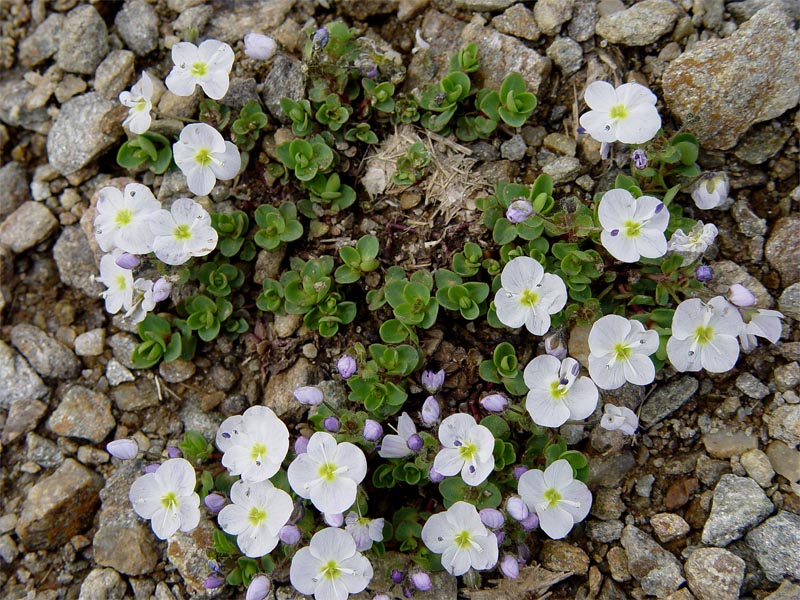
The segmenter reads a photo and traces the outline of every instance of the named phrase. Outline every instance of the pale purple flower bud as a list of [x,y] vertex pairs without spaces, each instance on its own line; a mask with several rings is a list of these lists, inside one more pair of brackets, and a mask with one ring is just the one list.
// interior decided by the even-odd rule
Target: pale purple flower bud
[[313,44],[316,48],[320,49],[324,48],[328,44],[330,36],[329,31],[324,27],[316,30],[312,37]]
[[389,596],[387,594],[383,593],[379,593],[374,596],[372,600],[391,600]]
[[422,375],[421,380],[423,388],[430,394],[435,394],[441,389],[445,379],[445,374],[444,370],[439,370],[437,373],[430,370],[425,370]]
[[438,401],[432,396],[428,396],[422,405],[421,416],[423,423],[430,426],[438,422],[440,415],[440,407]]
[[509,555],[505,555],[502,559],[500,563],[500,569],[504,576],[508,578],[515,579],[519,577],[519,565],[517,561],[513,556]]
[[112,441],[106,445],[106,449],[110,455],[122,460],[129,460],[135,458],[138,454],[139,450],[138,445],[135,440],[126,438]]
[[444,480],[446,477],[431,467],[428,474],[429,478],[432,483],[438,483]]
[[364,424],[364,427],[362,435],[366,441],[375,442],[381,439],[383,435],[383,429],[380,423],[371,419],[367,419]]
[[500,530],[492,531],[495,536],[499,547],[504,542],[506,535],[504,531]]
[[302,404],[307,405],[320,405],[323,401],[323,394],[321,390],[314,386],[302,386],[295,389],[293,392],[294,397]]
[[537,528],[539,524],[539,519],[537,513],[531,512],[528,517],[519,522],[520,524],[525,531],[531,531]]
[[740,307],[748,307],[752,306],[756,303],[756,299],[753,293],[743,285],[737,283],[730,286],[729,298],[732,303]]
[[502,394],[493,394],[483,398],[480,403],[484,410],[491,412],[501,412],[508,406],[508,400]]
[[180,458],[181,456],[181,452],[179,448],[175,446],[168,446],[167,449],[167,454],[168,458],[172,459],[175,458]]
[[391,574],[391,579],[395,584],[399,584],[403,581],[404,577],[404,573],[400,571],[397,569],[392,569]]
[[404,586],[402,590],[403,592],[403,596],[408,599],[413,598],[413,590],[408,586]]
[[521,521],[525,519],[529,516],[529,509],[520,496],[512,496],[507,499],[505,507],[507,513],[513,518],[518,521]]
[[533,207],[530,201],[523,199],[519,199],[511,202],[506,212],[506,217],[509,222],[516,224],[524,221],[533,214]]
[[254,577],[247,589],[245,600],[265,600],[270,592],[271,586],[269,578],[264,575],[259,575]]
[[268,36],[258,33],[252,32],[244,35],[244,52],[248,57],[260,60],[266,60],[272,57],[275,53],[277,49],[277,45],[274,39]]
[[153,302],[160,302],[169,298],[172,288],[171,283],[162,277],[154,282],[152,293]]
[[480,519],[485,526],[491,529],[500,529],[504,524],[505,520],[503,515],[499,510],[492,508],[486,508],[479,511]]
[[423,592],[428,591],[432,589],[432,582],[429,574],[423,571],[412,573],[411,580],[413,584],[416,589]]
[[160,463],[153,463],[155,464],[147,465],[144,469],[144,473],[148,474],[156,472],[160,466]]
[[417,452],[422,449],[424,442],[419,434],[414,434],[407,439],[407,445],[413,452]]
[[338,418],[334,416],[327,416],[323,421],[323,426],[326,431],[334,433],[338,431],[340,427],[340,422]]
[[284,544],[291,545],[295,545],[300,542],[302,536],[298,527],[294,525],[284,525],[279,531],[279,538]]
[[323,516],[325,523],[331,527],[341,527],[344,522],[344,515],[341,513],[324,513]]
[[526,565],[531,558],[531,552],[528,546],[523,542],[517,542],[516,554],[518,555],[518,563],[522,565]]
[[512,473],[515,480],[519,480],[522,475],[529,470],[527,467],[521,465],[514,468]]
[[377,77],[378,73],[378,69],[376,64],[373,61],[369,60],[358,67],[365,78],[373,78]]
[[545,337],[545,350],[546,354],[556,357],[560,360],[564,360],[567,356],[568,352],[561,336],[557,334],[551,334]]
[[637,169],[645,169],[648,163],[647,153],[642,149],[640,148],[635,150],[632,154],[632,158],[634,165]]
[[207,495],[204,499],[204,504],[209,511],[213,514],[218,514],[226,504],[226,498],[220,494],[216,493],[212,493]]
[[121,268],[130,270],[138,267],[141,263],[140,259],[136,255],[126,252],[124,252],[115,259],[115,264]]
[[214,589],[218,588],[224,584],[225,580],[217,574],[213,574],[205,579],[204,584],[205,589]]
[[296,455],[300,455],[306,453],[308,448],[309,440],[308,438],[301,436],[295,440],[294,445],[294,450]]
[[338,359],[336,367],[339,373],[343,379],[347,379],[356,373],[358,369],[358,366],[355,358],[348,354],[344,354]]
[[607,142],[602,142],[600,152],[601,156],[601,160],[605,160],[609,158],[611,145]]
[[695,270],[695,276],[696,280],[702,282],[706,282],[710,281],[713,277],[713,271],[710,266],[704,265],[698,265]]

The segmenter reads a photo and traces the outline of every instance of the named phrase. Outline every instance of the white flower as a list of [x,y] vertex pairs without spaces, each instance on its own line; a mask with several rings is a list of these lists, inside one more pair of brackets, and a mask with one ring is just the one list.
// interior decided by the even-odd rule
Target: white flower
[[173,93],[179,96],[190,96],[194,91],[196,85],[200,85],[206,95],[215,100],[223,99],[228,90],[230,73],[234,59],[234,52],[228,44],[215,40],[206,40],[198,47],[189,42],[180,42],[174,45],[171,53],[174,66],[165,81],[167,88]]
[[463,575],[471,568],[478,570],[486,570],[494,567],[498,559],[498,544],[496,536],[482,523],[476,507],[464,501],[457,501],[446,511],[432,515],[424,525],[421,534],[422,540],[430,551],[441,555],[442,566],[452,575],[457,576]]
[[697,207],[705,210],[717,208],[727,202],[729,189],[727,175],[723,172],[707,175],[700,181],[692,192],[691,195]]
[[163,540],[168,538],[179,530],[185,532],[193,530],[199,523],[200,515],[198,494],[194,492],[196,481],[195,470],[189,462],[181,458],[167,459],[155,472],[146,474],[138,478],[130,487],[129,498],[136,513],[143,518],[151,520],[152,529],[158,538]]
[[668,243],[668,251],[681,255],[683,258],[682,266],[685,266],[693,262],[703,254],[714,241],[718,233],[717,227],[713,224],[704,224],[699,220],[692,228],[689,234],[685,234],[681,228],[674,232]]
[[550,327],[550,315],[558,312],[566,305],[567,295],[566,286],[561,278],[553,274],[545,273],[541,264],[531,257],[516,257],[506,264],[501,274],[502,287],[496,293],[494,301],[498,319],[505,325],[514,328],[520,327],[524,324],[528,330],[535,335],[544,335]]
[[626,189],[616,188],[605,193],[600,202],[598,209],[598,218],[602,226],[601,241],[603,245],[613,257],[623,262],[636,262],[643,256],[647,258],[659,258],[667,252],[667,242],[664,233],[669,222],[669,212],[661,201],[654,197],[642,196],[636,199]]
[[537,514],[541,528],[550,538],[559,539],[565,537],[576,523],[585,519],[591,508],[592,496],[587,486],[583,483],[574,479],[571,465],[564,458],[554,461],[544,472],[537,469],[528,470],[519,479],[518,490],[529,509]]
[[529,389],[526,402],[526,408],[535,423],[545,427],[559,427],[569,420],[579,420],[590,416],[595,410],[598,399],[598,389],[589,377],[579,376],[580,366],[574,358],[567,358],[561,362],[557,357],[544,354],[535,358],[525,367],[523,375],[525,383]]
[[415,425],[409,414],[404,411],[398,419],[397,434],[391,434],[384,436],[379,452],[379,456],[383,458],[401,458],[410,455],[413,451],[408,444],[408,440],[417,433]]
[[310,439],[306,453],[297,456],[289,466],[287,472],[289,482],[293,490],[303,498],[310,499],[316,508],[324,513],[342,513],[355,502],[358,484],[364,479],[367,469],[365,456],[357,446],[347,442],[338,444],[331,434],[324,432],[315,432]]
[[119,98],[120,103],[130,109],[128,115],[123,122],[123,126],[127,127],[132,133],[139,134],[143,134],[150,128],[151,120],[150,112],[152,108],[151,100],[153,92],[153,86],[152,81],[146,72],[142,72],[142,77],[131,89],[131,91],[124,91],[120,93]]
[[105,187],[100,190],[96,208],[97,212],[94,222],[95,239],[103,252],[109,252],[116,248],[132,254],[145,254],[152,251],[153,236],[150,226],[151,221],[161,208],[160,204],[146,186],[138,183],[131,183],[125,186],[124,193],[113,187]]
[[781,319],[785,317],[781,312],[772,310],[760,309],[745,309],[741,311],[745,324],[742,332],[739,336],[743,351],[749,352],[753,350],[757,345],[756,337],[761,337],[766,339],[773,343],[777,343],[780,338],[782,331],[782,326]]
[[617,389],[627,381],[637,385],[647,385],[655,379],[655,368],[649,356],[657,350],[659,343],[659,335],[654,331],[648,330],[638,321],[626,319],[617,315],[606,315],[592,325],[588,340],[590,349],[589,362],[589,374],[600,389]]
[[356,549],[360,552],[366,551],[370,549],[374,542],[379,542],[383,541],[384,518],[372,519],[365,517],[361,517],[356,513],[352,511],[345,517],[345,529],[353,538],[356,544]]
[[223,136],[214,128],[204,123],[198,123],[185,126],[180,133],[179,139],[173,146],[174,161],[186,177],[189,190],[195,195],[206,195],[210,193],[216,183],[216,179],[225,180],[233,179],[238,173],[241,167],[241,159],[238,149],[233,143],[224,140]]
[[163,262],[170,265],[180,265],[188,261],[191,257],[208,255],[216,247],[218,236],[216,230],[212,227],[210,216],[200,204],[188,198],[178,198],[172,204],[169,211],[161,209],[154,218],[151,227],[154,234],[153,251],[156,257]]
[[487,478],[494,468],[495,462],[493,454],[495,439],[490,430],[484,426],[477,424],[473,416],[463,413],[457,413],[444,419],[439,428],[439,439],[444,448],[437,453],[433,465],[434,470],[445,476],[453,476],[460,472],[464,482],[471,486],[477,486]]
[[292,559],[290,570],[290,583],[300,594],[313,595],[316,600],[346,600],[348,596],[363,591],[373,577],[373,569],[368,559],[358,552],[353,538],[344,530],[333,528],[327,528],[318,532],[311,538],[309,546],[299,550]]
[[115,260],[115,255],[107,254],[100,259],[100,276],[95,279],[104,284],[108,289],[100,294],[105,300],[106,311],[110,314],[115,314],[123,308],[127,310],[133,305],[133,277],[131,271],[118,266]]
[[267,480],[277,473],[288,452],[289,446],[289,433],[286,426],[271,409],[265,406],[252,406],[241,415],[232,416],[224,420],[217,432],[215,441],[218,448],[224,452],[221,463],[229,470],[231,475],[240,475],[244,482],[257,482]]
[[635,412],[628,408],[623,406],[617,406],[610,404],[605,404],[604,409],[604,413],[600,422],[601,427],[607,430],[612,431],[618,430],[624,434],[629,435],[633,435],[638,427],[639,419]]
[[707,304],[696,298],[683,301],[677,308],[674,314],[672,324],[672,337],[668,340],[666,348],[669,361],[677,371],[698,371],[702,368],[713,373],[727,372],[735,365],[739,354],[739,344],[736,337],[743,332],[744,324],[738,310],[721,296],[713,297]]
[[285,491],[275,488],[271,481],[247,482],[241,480],[234,483],[230,492],[231,504],[226,505],[219,513],[218,520],[220,527],[226,532],[237,537],[237,546],[247,557],[256,558],[266,555],[275,548],[279,540],[279,532],[289,519],[294,509],[291,497]]
[[133,298],[130,306],[124,316],[128,320],[133,323],[138,323],[144,320],[149,312],[155,308],[156,302],[153,295],[153,281],[141,278],[139,278],[134,281],[132,286]]
[[652,139],[661,127],[661,119],[656,108],[657,97],[649,90],[638,83],[626,83],[615,89],[611,84],[603,81],[596,81],[588,86],[584,95],[585,102],[592,110],[580,116],[580,125],[597,141],[609,143],[619,141],[628,144],[642,144]]

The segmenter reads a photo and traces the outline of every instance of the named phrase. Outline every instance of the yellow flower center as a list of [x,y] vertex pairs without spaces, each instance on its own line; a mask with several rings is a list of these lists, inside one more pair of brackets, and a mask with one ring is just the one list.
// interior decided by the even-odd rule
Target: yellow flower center
[[632,353],[631,347],[619,341],[612,349],[612,353],[615,361],[625,361],[629,359]]
[[161,497],[161,504],[168,510],[176,510],[178,505],[178,500],[177,495],[173,492],[169,492]]
[[190,69],[190,73],[194,76],[199,77],[204,77],[208,72],[208,64],[199,60],[198,62],[193,63]]
[[632,238],[640,235],[641,231],[642,224],[637,222],[631,221],[626,221],[624,225],[625,233],[626,237]]
[[131,209],[122,209],[116,213],[114,221],[116,225],[121,227],[129,224],[132,222],[134,214]]
[[116,282],[118,290],[120,291],[124,291],[127,287],[127,281],[124,275],[118,275],[116,278]]
[[255,461],[259,461],[263,459],[267,452],[266,446],[260,443],[255,443],[251,449],[251,459]]
[[253,526],[258,526],[266,520],[267,516],[267,512],[260,508],[256,507],[252,507],[248,514],[248,519]]
[[461,549],[466,549],[472,547],[472,540],[469,531],[463,530],[456,535],[454,539],[456,545]]
[[196,153],[194,159],[196,163],[202,167],[206,167],[210,165],[212,161],[211,151],[206,148],[200,148]]
[[328,482],[333,481],[336,477],[337,465],[329,462],[325,462],[319,467],[318,474],[320,478]]
[[710,343],[713,337],[713,328],[708,325],[697,327],[694,333],[694,337],[697,344],[704,345]]
[[459,447],[459,453],[460,457],[466,461],[471,461],[478,452],[477,445],[473,443],[463,444],[463,445]]
[[192,235],[189,226],[185,224],[181,224],[174,229],[173,234],[176,240],[181,241],[186,241],[191,239]]
[[551,395],[554,399],[561,400],[566,396],[568,392],[567,388],[558,381],[553,381],[551,384]]
[[561,501],[563,497],[556,488],[550,488],[544,492],[543,496],[549,508],[553,508],[557,506]]
[[536,293],[527,289],[522,292],[520,299],[520,304],[529,308],[533,308],[538,302],[539,297]]
[[619,105],[612,106],[609,112],[609,116],[613,119],[617,120],[621,120],[627,118],[628,114],[627,109],[624,104],[617,104]]
[[145,99],[141,99],[136,102],[136,103],[134,107],[135,110],[139,112],[146,110],[147,106],[147,102]]

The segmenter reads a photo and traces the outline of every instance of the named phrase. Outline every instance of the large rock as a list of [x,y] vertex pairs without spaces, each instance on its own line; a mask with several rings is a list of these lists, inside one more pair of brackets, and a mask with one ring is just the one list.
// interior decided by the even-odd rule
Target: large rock
[[679,14],[679,10],[670,0],[643,0],[625,10],[609,14],[600,18],[596,25],[595,30],[597,34],[612,43],[630,46],[644,46],[652,43],[672,30]]
[[103,477],[92,471],[69,457],[54,473],[42,479],[31,488],[23,505],[23,510],[15,529],[17,535],[29,551],[62,546],[72,537],[90,526],[99,500],[98,494],[103,485]]
[[57,229],[58,221],[49,209],[41,203],[27,201],[18,208],[0,224],[0,243],[16,253],[23,252],[48,238]]
[[722,476],[714,491],[711,512],[703,530],[702,539],[703,543],[718,546],[726,546],[731,542],[742,537],[749,529],[764,520],[774,510],[774,506],[757,482],[747,477],[741,477],[730,474]]
[[643,425],[648,427],[659,422],[676,411],[693,397],[699,387],[699,382],[693,377],[687,375],[675,381],[659,386],[645,402],[640,413],[640,419]]
[[76,378],[80,371],[81,363],[72,351],[60,342],[37,327],[25,323],[14,326],[11,332],[11,342],[18,351],[24,355],[32,367],[42,376],[60,379]]
[[203,518],[196,529],[189,532],[177,532],[168,539],[167,557],[172,566],[177,569],[189,593],[194,597],[212,597],[218,595],[220,588],[213,590],[207,590],[203,584],[209,573],[207,551],[213,544],[213,533],[215,528],[211,521]]
[[302,386],[313,385],[317,382],[317,373],[308,360],[301,356],[292,367],[270,377],[264,389],[263,404],[271,408],[281,418],[285,420],[294,421],[302,415],[306,408],[295,399],[292,393],[297,388]]
[[64,104],[47,138],[47,151],[50,164],[63,175],[68,175],[86,166],[118,141],[122,135],[121,119],[118,109],[118,104],[95,92],[91,92],[73,98]]
[[669,109],[680,117],[685,128],[692,131],[706,148],[728,149],[735,145],[742,134],[753,124],[775,118],[797,105],[800,94],[800,49],[790,20],[778,6],[770,5],[759,12],[729,38],[702,42],[670,63],[663,75],[663,91]]
[[48,389],[40,378],[23,357],[4,342],[0,340],[0,391],[0,408],[7,408],[14,403],[20,401],[28,402],[44,398],[48,393]]
[[144,56],[158,47],[159,31],[159,19],[153,7],[143,0],[128,0],[116,16],[115,23],[118,33],[128,47],[139,56]]
[[105,56],[108,51],[108,35],[105,22],[96,9],[90,4],[83,4],[76,7],[68,13],[63,23],[63,27],[59,33],[59,46],[56,55],[56,63],[63,71],[88,75],[93,75],[95,69]]
[[781,275],[782,285],[787,286],[800,282],[800,244],[796,243],[800,235],[800,217],[783,217],[777,221],[770,235],[765,247],[765,255],[770,265]]
[[740,588],[744,578],[745,570],[745,562],[739,557],[725,549],[717,548],[698,548],[690,555],[685,564],[686,579],[689,587],[698,600],[738,600]]
[[106,287],[96,280],[93,277],[98,274],[98,269],[90,243],[80,226],[75,225],[64,228],[53,248],[53,255],[62,282],[90,297],[97,298]]
[[631,524],[622,531],[621,543],[626,552],[630,574],[637,580],[646,594],[663,598],[678,589],[685,582],[680,563],[673,554],[665,550],[648,535]]
[[99,525],[93,540],[94,559],[99,565],[110,567],[126,575],[144,575],[153,571],[158,563],[159,555],[153,534],[146,521],[138,517],[133,510],[128,496],[131,485],[142,473],[144,464],[140,461],[124,461],[108,479],[100,495],[102,504],[98,519]]
[[74,385],[65,393],[56,410],[47,422],[48,429],[59,435],[85,439],[97,443],[102,442],[113,429],[116,423],[111,413],[111,401],[103,394],[79,385]]
[[254,3],[250,0],[231,0],[225,4],[225,10],[215,11],[214,16],[211,20],[205,33],[208,38],[213,38],[233,44],[242,39],[245,34],[254,31],[266,31],[279,26],[284,22],[286,16],[295,4],[297,0],[274,0]]
[[768,579],[774,582],[780,582],[786,575],[795,579],[800,578],[800,516],[791,512],[783,511],[769,519],[749,533],[746,538],[746,543],[755,553],[757,559]]

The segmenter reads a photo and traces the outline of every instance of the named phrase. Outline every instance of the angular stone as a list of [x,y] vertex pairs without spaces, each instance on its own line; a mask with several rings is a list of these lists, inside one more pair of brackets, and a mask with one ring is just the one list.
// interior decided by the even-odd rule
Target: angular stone
[[467,10],[478,11],[493,11],[502,10],[512,5],[517,0],[455,0],[456,5]]
[[596,24],[595,33],[612,43],[630,46],[644,46],[652,43],[672,30],[679,14],[679,10],[670,0],[644,0],[635,4],[628,9],[602,16]]
[[796,283],[787,287],[782,293],[778,301],[778,308],[785,315],[798,321],[800,321],[800,283]]
[[19,46],[19,59],[22,64],[28,67],[34,66],[53,56],[59,48],[59,41],[65,18],[62,14],[55,12],[49,15]]
[[115,24],[119,35],[128,47],[139,56],[144,56],[158,47],[159,33],[159,19],[153,6],[143,0],[128,0],[117,14],[115,18]]
[[99,515],[99,526],[93,540],[94,560],[101,566],[111,567],[121,573],[128,575],[144,575],[153,571],[158,563],[159,555],[153,534],[146,521],[137,516],[133,510],[128,496],[131,485],[141,474],[144,466],[141,461],[133,460],[120,463],[115,471],[108,479],[105,486],[100,493],[102,504]]
[[74,341],[74,347],[76,355],[81,356],[98,356],[103,353],[105,342],[105,329],[101,328],[97,328],[78,335]]
[[763,599],[766,600],[797,600],[800,596],[800,585],[794,584],[787,580],[784,580],[776,591]]
[[28,460],[44,468],[54,468],[60,465],[64,459],[63,453],[54,442],[48,439],[31,432],[26,436],[26,456]]
[[208,564],[207,549],[213,546],[213,533],[215,528],[212,522],[207,519],[201,519],[198,527],[191,531],[186,533],[179,531],[168,539],[167,557],[171,565],[177,569],[189,593],[194,597],[208,597],[212,595],[216,595],[215,590],[206,590],[203,583],[208,575]]
[[0,81],[0,120],[13,127],[22,127],[45,134],[49,129],[52,120],[46,107],[29,110],[25,109],[25,103],[35,88],[24,79],[9,77]]
[[631,453],[627,452],[616,455],[594,457],[590,463],[589,485],[593,488],[597,486],[614,487],[620,484],[622,480],[629,471],[636,466],[636,461]]
[[768,457],[764,452],[758,449],[754,449],[746,452],[740,457],[740,463],[745,469],[749,477],[756,481],[762,488],[768,488],[771,484],[775,473]]
[[104,20],[93,6],[89,4],[84,4],[76,7],[67,14],[60,32],[59,46],[56,55],[56,63],[63,71],[88,75],[93,75],[96,68],[108,52],[108,34]]
[[50,164],[63,175],[69,175],[83,168],[116,143],[122,137],[121,116],[121,106],[96,92],[91,92],[73,98],[64,104],[47,138],[47,151]]
[[792,446],[797,446],[800,442],[800,405],[785,405],[779,407],[767,414],[764,418],[769,427],[769,434],[771,438],[783,441]]
[[557,34],[563,24],[570,20],[572,13],[574,0],[538,0],[535,4],[533,8],[534,17],[539,28],[545,35],[550,36]]
[[492,19],[491,23],[494,28],[500,32],[520,38],[535,41],[541,36],[541,32],[538,27],[534,18],[533,12],[522,4],[518,3],[511,6],[502,14]]
[[679,409],[691,399],[699,388],[699,381],[691,376],[684,376],[679,379],[657,387],[642,407],[640,414],[640,422],[647,427],[658,423]]
[[702,539],[703,543],[718,546],[726,546],[731,542],[742,537],[749,529],[761,522],[774,511],[774,506],[759,485],[752,479],[729,474],[722,476],[714,491],[711,512],[703,530]]
[[42,203],[29,201],[24,203],[11,214],[0,225],[0,243],[18,254],[34,246],[52,235],[58,227],[58,221],[49,209]]
[[757,378],[749,372],[745,372],[738,376],[736,382],[736,387],[750,398],[757,399],[762,399],[769,395],[769,388],[765,385]]
[[768,579],[773,582],[780,582],[786,575],[795,579],[800,578],[800,515],[786,511],[782,511],[769,519],[749,533],[746,538],[747,546],[755,552],[757,559]]
[[543,545],[542,552],[542,566],[552,571],[566,571],[581,575],[585,575],[588,571],[589,567],[589,557],[583,550],[566,542],[558,540],[546,540]]
[[708,453],[717,458],[729,458],[733,456],[740,455],[747,451],[758,447],[758,439],[756,435],[738,431],[733,431],[726,429],[708,433],[703,435],[702,441]]
[[779,441],[773,441],[767,448],[766,453],[775,472],[792,482],[800,480],[800,450],[793,449],[783,442]]
[[54,473],[42,479],[31,488],[23,505],[22,513],[15,529],[16,533],[29,551],[61,546],[73,536],[90,526],[99,500],[99,492],[103,485],[103,478],[99,475],[69,457]]
[[292,392],[299,387],[316,383],[317,373],[308,360],[301,356],[294,365],[285,371],[274,375],[268,380],[264,390],[263,399],[263,404],[273,409],[280,418],[291,421],[302,415],[306,408],[295,399]]
[[770,264],[781,276],[781,282],[785,287],[800,282],[800,244],[797,244],[797,240],[800,235],[800,217],[782,217],[776,222],[765,246],[765,257]]
[[244,35],[253,31],[268,31],[281,25],[289,12],[295,4],[297,0],[273,0],[269,2],[254,3],[249,0],[231,0],[226,5],[225,10],[215,11],[214,16],[211,20],[205,33],[207,38],[213,38],[233,44],[243,39]]
[[698,548],[690,555],[685,564],[686,582],[697,600],[738,600],[740,588],[744,578],[745,570],[745,562],[733,553],[720,548]]
[[19,163],[12,161],[0,168],[0,189],[3,193],[0,197],[0,219],[1,219],[12,213],[22,204],[26,201],[31,200],[31,196],[28,176],[25,170]]
[[646,594],[657,596],[661,598],[678,589],[684,581],[680,564],[673,554],[665,550],[648,535],[632,525],[627,525],[623,531],[621,543],[625,550],[627,557],[629,571],[639,583]]
[[98,67],[95,74],[94,89],[108,99],[116,100],[121,92],[129,86],[134,78],[135,54],[127,50],[112,50]]
[[0,341],[0,388],[4,391],[0,396],[0,407],[7,408],[19,401],[28,401],[41,399],[47,396],[49,390],[40,378],[23,357],[2,341]]
[[671,111],[679,116],[685,128],[692,130],[704,147],[725,150],[734,146],[742,134],[753,124],[775,118],[797,105],[800,94],[800,50],[796,42],[796,35],[786,14],[777,5],[771,5],[759,12],[728,38],[700,42],[669,64],[663,75],[663,89],[666,102]]
[[103,394],[79,385],[74,385],[65,393],[56,410],[47,422],[48,429],[59,435],[85,439],[97,443],[102,442],[114,428],[116,423],[111,413],[111,404],[108,398]]
[[25,323],[16,325],[12,328],[10,338],[13,345],[27,359],[29,363],[41,376],[60,379],[68,379],[76,377],[80,373],[81,363],[72,351],[60,342],[37,327]]
[[689,533],[690,529],[689,525],[683,518],[678,515],[670,513],[659,513],[654,515],[650,518],[650,522],[656,535],[661,542],[665,543],[684,536]]
[[96,568],[89,573],[81,585],[78,600],[122,600],[127,590],[127,586],[120,576],[115,570],[108,568]]
[[2,432],[2,444],[7,445],[25,434],[36,429],[39,422],[48,410],[48,405],[37,400],[29,400],[22,402],[13,402],[10,407]]

